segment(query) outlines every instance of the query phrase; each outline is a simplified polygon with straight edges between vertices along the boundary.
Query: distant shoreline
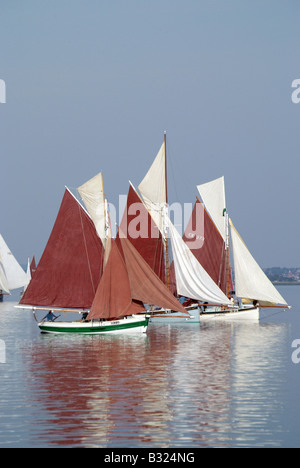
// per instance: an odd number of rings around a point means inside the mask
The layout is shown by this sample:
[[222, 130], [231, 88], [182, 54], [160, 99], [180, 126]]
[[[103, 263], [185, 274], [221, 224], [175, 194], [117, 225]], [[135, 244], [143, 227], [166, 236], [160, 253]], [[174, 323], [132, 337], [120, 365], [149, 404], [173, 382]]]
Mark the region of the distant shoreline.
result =
[[295, 281], [293, 282], [289, 281], [273, 281], [273, 284], [277, 286], [294, 286], [294, 285], [298, 286], [300, 285], [300, 281]]

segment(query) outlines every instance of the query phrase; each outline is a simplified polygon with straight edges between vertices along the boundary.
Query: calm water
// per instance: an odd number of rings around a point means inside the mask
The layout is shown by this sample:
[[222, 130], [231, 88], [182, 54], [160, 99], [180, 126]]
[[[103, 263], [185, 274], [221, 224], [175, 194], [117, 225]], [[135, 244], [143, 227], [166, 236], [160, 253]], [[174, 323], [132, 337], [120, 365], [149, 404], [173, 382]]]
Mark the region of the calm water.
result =
[[287, 313], [268, 311], [260, 323], [214, 323], [199, 325], [151, 325], [147, 336], [62, 337], [41, 335], [30, 313], [16, 310], [11, 302], [0, 305], [0, 338], [6, 344], [6, 364], [0, 364], [0, 447], [131, 447], [167, 448], [184, 447], [300, 447], [300, 407], [299, 403], [300, 365], [292, 364], [292, 341], [300, 338], [300, 287], [280, 287], [281, 292], [293, 306], [293, 310]]

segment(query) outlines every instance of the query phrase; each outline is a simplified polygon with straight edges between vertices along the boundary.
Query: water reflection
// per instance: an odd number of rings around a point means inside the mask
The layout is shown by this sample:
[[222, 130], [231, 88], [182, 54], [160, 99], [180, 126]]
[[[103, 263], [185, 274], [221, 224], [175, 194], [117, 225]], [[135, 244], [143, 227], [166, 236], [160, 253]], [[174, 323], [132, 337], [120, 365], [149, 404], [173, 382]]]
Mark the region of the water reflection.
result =
[[288, 364], [290, 360], [290, 338], [288, 325], [271, 323], [250, 324], [211, 323], [198, 325], [151, 325], [148, 336], [62, 337], [40, 335], [30, 313], [15, 311], [11, 304], [1, 304], [0, 309], [0, 338], [6, 342], [7, 364], [0, 366], [0, 447], [9, 444], [14, 446], [155, 447], [243, 446], [280, 446], [288, 437], [284, 432], [286, 424], [287, 397], [285, 393]]
[[232, 337], [232, 423], [234, 437], [240, 446], [280, 446], [284, 431], [281, 422], [285, 409], [284, 383], [287, 377], [287, 354], [286, 343], [288, 335], [288, 327], [284, 324], [279, 325], [273, 324], [258, 324], [254, 325], [241, 326], [233, 330]]
[[23, 363], [27, 377], [26, 384], [39, 409], [35, 414], [35, 424], [29, 429], [33, 445], [38, 435], [40, 444], [54, 446], [139, 447], [176, 447], [266, 445], [280, 443], [280, 413], [284, 410], [281, 398], [281, 383], [284, 378], [286, 325], [212, 323], [203, 325], [151, 325], [148, 336], [61, 337], [51, 336], [40, 336], [35, 346], [23, 349]]

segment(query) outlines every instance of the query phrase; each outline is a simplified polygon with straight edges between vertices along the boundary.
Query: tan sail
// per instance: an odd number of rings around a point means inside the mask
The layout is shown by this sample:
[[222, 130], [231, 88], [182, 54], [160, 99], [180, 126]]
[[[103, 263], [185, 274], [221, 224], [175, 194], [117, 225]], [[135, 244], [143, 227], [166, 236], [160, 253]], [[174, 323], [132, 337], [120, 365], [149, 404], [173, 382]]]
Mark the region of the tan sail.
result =
[[106, 242], [106, 224], [105, 201], [105, 197], [103, 183], [103, 178], [102, 173], [100, 173], [94, 177], [81, 186], [77, 189], [80, 194], [89, 214], [94, 222], [97, 232], [105, 248]]

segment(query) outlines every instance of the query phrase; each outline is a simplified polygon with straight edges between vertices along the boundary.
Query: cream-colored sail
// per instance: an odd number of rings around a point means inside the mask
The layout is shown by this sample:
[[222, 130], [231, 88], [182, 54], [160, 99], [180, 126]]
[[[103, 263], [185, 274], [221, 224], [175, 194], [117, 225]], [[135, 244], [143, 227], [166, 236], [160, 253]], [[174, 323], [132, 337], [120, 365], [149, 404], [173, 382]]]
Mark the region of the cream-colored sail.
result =
[[166, 174], [166, 158], [165, 141], [161, 147], [151, 167], [143, 180], [138, 187], [146, 207], [150, 213], [156, 224], [159, 228], [161, 233], [165, 236], [166, 234], [166, 227], [165, 223], [167, 208]]
[[230, 219], [231, 232], [235, 271], [235, 288], [237, 297], [244, 298], [251, 300], [257, 300], [263, 303], [272, 304], [287, 305], [287, 303], [274, 286], [262, 270], [249, 251], [247, 247], [234, 226]]
[[9, 287], [8, 288], [8, 283], [5, 272], [4, 267], [0, 256], [0, 291], [5, 292], [9, 294], [10, 294]]
[[206, 301], [213, 304], [220, 304], [229, 305], [231, 302], [203, 268], [181, 237], [172, 223], [169, 220], [169, 230], [172, 243], [172, 248], [173, 252], [176, 276], [177, 290], [178, 294], [186, 297], [202, 301]]
[[225, 217], [226, 209], [225, 186], [224, 177], [220, 178], [212, 181], [198, 186], [197, 187], [201, 197], [213, 221], [218, 229], [224, 240], [226, 243], [226, 215]]
[[30, 265], [31, 267], [31, 261], [29, 257], [28, 260], [26, 273], [27, 279], [27, 283], [24, 287], [24, 291], [26, 290], [32, 278], [31, 275], [31, 270]]
[[80, 194], [89, 214], [93, 221], [97, 232], [105, 248], [107, 235], [106, 234], [106, 221], [105, 200], [102, 172], [96, 176], [88, 181], [77, 189]]
[[[13, 255], [4, 240], [0, 234], [0, 257], [2, 266], [0, 276], [0, 280], [2, 283], [4, 278], [4, 288], [0, 288], [8, 292], [12, 290], [25, 287], [28, 283], [28, 279], [26, 274]], [[6, 278], [6, 285], [5, 283]], [[2, 282], [1, 280], [2, 276]]]

